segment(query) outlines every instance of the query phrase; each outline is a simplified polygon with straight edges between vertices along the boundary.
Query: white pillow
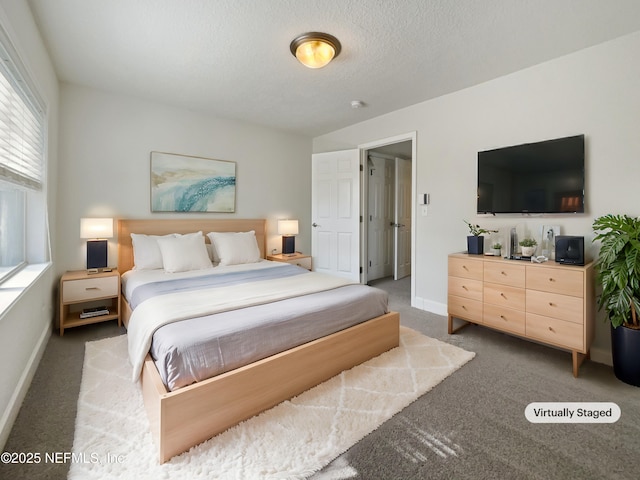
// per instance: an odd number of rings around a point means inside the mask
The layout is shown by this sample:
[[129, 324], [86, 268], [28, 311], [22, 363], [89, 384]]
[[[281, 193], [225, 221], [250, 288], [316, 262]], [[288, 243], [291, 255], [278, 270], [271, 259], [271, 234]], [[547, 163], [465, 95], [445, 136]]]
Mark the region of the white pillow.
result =
[[196, 233], [183, 235], [167, 238], [159, 238], [157, 241], [161, 252], [165, 272], [171, 273], [205, 269], [213, 267], [206, 248], [204, 237], [200, 231]]
[[134, 259], [134, 269], [140, 270], [163, 269], [163, 264], [162, 255], [157, 240], [160, 238], [175, 237], [177, 234], [171, 234], [162, 236], [139, 234], [131, 233]]
[[207, 234], [211, 242], [214, 246], [214, 252], [217, 254], [219, 265], [229, 265], [259, 262], [261, 258], [254, 230], [247, 232], [211, 232]]

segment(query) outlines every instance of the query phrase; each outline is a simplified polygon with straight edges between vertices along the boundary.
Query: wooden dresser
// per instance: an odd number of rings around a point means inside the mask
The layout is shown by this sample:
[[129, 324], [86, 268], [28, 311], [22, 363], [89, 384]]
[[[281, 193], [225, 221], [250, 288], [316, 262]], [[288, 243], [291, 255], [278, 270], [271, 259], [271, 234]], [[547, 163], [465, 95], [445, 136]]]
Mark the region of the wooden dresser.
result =
[[469, 323], [454, 329], [453, 319], [456, 318], [571, 351], [573, 362], [573, 375], [577, 377], [580, 364], [588, 354], [594, 335], [595, 303], [593, 262], [580, 266], [565, 266], [552, 261], [540, 264], [497, 257], [458, 253], [449, 255], [448, 264], [448, 331], [451, 335]]

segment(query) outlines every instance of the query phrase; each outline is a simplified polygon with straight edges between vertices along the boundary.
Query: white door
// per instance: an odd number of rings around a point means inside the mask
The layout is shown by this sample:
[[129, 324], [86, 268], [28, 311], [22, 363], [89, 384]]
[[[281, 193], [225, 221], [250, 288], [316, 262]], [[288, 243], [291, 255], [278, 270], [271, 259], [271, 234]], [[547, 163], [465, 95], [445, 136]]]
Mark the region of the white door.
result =
[[411, 197], [411, 174], [412, 168], [410, 160], [395, 158], [395, 165], [396, 170], [395, 181], [395, 214], [394, 225], [395, 229], [394, 240], [394, 279], [397, 280], [405, 277], [411, 274], [411, 210], [412, 206]]
[[390, 267], [391, 259], [388, 253], [391, 244], [388, 237], [390, 216], [388, 214], [389, 195], [386, 176], [386, 159], [370, 156], [367, 163], [368, 187], [368, 235], [367, 239], [368, 263], [367, 282], [387, 276], [386, 269]]
[[312, 154], [312, 251], [314, 270], [344, 277], [356, 282], [360, 282], [360, 207], [359, 203], [360, 181], [360, 172], [359, 149]]

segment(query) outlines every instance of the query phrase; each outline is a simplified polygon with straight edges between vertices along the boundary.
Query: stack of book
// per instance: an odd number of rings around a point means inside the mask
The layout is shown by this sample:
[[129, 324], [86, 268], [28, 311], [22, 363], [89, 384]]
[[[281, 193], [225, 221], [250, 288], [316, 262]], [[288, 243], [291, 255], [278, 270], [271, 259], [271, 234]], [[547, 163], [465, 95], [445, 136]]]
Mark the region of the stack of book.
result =
[[100, 306], [100, 307], [89, 308], [83, 309], [81, 313], [80, 314], [80, 318], [82, 319], [109, 314], [109, 312], [108, 308], [104, 306]]

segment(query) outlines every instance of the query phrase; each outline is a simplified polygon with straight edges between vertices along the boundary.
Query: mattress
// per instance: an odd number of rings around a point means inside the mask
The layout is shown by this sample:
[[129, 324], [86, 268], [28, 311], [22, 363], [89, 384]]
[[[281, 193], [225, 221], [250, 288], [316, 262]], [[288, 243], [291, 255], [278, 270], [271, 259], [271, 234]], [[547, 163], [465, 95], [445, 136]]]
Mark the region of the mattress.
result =
[[[388, 312], [388, 297], [385, 291], [358, 284], [342, 285], [302, 295], [273, 300], [269, 297], [263, 302], [235, 309], [223, 309], [214, 313], [196, 316], [160, 326], [153, 333], [149, 350], [165, 386], [171, 391], [231, 370], [352, 326]], [[265, 290], [272, 281], [299, 282], [302, 278], [313, 281], [315, 274], [299, 267], [281, 263], [263, 261], [256, 264], [221, 267], [183, 274], [167, 274], [163, 272], [135, 271], [127, 272], [123, 277], [123, 291], [133, 310], [158, 295], [171, 295], [177, 302], [183, 296], [178, 293], [184, 291], [191, 295], [201, 293], [213, 297], [218, 290], [228, 296], [231, 292], [242, 291], [252, 284], [254, 289]]]

